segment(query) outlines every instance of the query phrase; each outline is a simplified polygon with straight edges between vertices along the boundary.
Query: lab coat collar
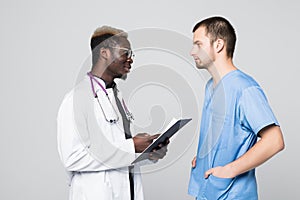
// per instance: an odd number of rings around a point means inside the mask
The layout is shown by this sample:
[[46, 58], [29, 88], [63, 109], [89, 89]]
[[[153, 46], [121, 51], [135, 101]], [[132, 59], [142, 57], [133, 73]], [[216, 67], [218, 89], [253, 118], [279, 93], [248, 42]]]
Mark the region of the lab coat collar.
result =
[[[110, 89], [115, 90], [118, 92], [119, 90], [117, 89], [117, 85], [113, 80], [113, 82], [110, 87], [107, 87], [105, 81], [102, 79], [98, 77], [94, 76], [95, 79], [103, 86], [104, 86], [104, 88], [108, 91], [110, 91]], [[100, 86], [94, 81], [94, 85], [95, 91], [97, 91], [102, 90]], [[90, 78], [87, 74], [86, 77], [89, 81], [90, 79]]]

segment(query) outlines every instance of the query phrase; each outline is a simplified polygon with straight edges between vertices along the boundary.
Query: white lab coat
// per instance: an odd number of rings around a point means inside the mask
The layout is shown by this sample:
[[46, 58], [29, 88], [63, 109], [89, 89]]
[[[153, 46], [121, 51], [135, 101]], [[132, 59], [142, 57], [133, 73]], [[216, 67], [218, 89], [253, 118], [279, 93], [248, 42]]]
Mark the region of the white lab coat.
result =
[[[128, 168], [135, 157], [135, 151], [134, 144], [132, 139], [125, 139], [121, 115], [118, 110], [112, 88], [107, 90], [112, 104], [120, 117], [116, 124], [111, 124], [106, 121], [97, 100], [93, 95], [90, 80], [87, 75], [73, 90], [66, 95], [60, 107], [57, 118], [58, 138], [58, 149], [61, 160], [66, 170], [70, 176], [70, 200], [130, 200], [130, 185], [128, 172]], [[104, 93], [98, 85], [94, 81], [95, 90], [98, 94], [98, 98], [107, 115], [115, 117], [116, 115]], [[134, 182], [135, 200], [143, 200], [143, 194], [141, 178], [139, 171], [139, 167], [135, 166]], [[100, 79], [97, 80], [104, 86], [104, 82]]]

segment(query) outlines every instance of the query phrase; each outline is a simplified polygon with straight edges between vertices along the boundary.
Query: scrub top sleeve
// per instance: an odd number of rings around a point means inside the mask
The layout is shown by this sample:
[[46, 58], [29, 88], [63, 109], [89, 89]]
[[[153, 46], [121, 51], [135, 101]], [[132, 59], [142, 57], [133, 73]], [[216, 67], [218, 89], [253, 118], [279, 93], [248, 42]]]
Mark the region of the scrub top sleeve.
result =
[[272, 124], [279, 125], [278, 121], [273, 113], [271, 108], [263, 91], [260, 87], [256, 86], [255, 86], [247, 88], [243, 91], [241, 97], [239, 101], [239, 116], [240, 124], [245, 128], [249, 130], [250, 130], [256, 134], [262, 129], [267, 126]]

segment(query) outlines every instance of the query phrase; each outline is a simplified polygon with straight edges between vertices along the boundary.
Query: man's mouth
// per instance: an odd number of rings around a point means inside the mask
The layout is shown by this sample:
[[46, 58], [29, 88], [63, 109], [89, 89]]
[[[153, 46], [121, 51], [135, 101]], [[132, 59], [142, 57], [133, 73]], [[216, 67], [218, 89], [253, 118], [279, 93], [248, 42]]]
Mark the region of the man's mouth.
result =
[[132, 67], [129, 67], [125, 66], [124, 68], [126, 73], [129, 73], [130, 72], [130, 68]]

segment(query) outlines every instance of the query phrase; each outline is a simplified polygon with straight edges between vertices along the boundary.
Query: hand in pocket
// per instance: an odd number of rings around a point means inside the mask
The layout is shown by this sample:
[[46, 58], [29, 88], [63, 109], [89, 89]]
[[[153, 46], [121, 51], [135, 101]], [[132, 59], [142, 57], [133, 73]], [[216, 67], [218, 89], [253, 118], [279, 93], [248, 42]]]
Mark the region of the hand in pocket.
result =
[[212, 175], [216, 177], [223, 178], [234, 178], [235, 176], [229, 168], [225, 166], [224, 167], [222, 166], [217, 166], [219, 167], [215, 167], [210, 169], [205, 172], [204, 177], [204, 178], [208, 178], [211, 174]]

